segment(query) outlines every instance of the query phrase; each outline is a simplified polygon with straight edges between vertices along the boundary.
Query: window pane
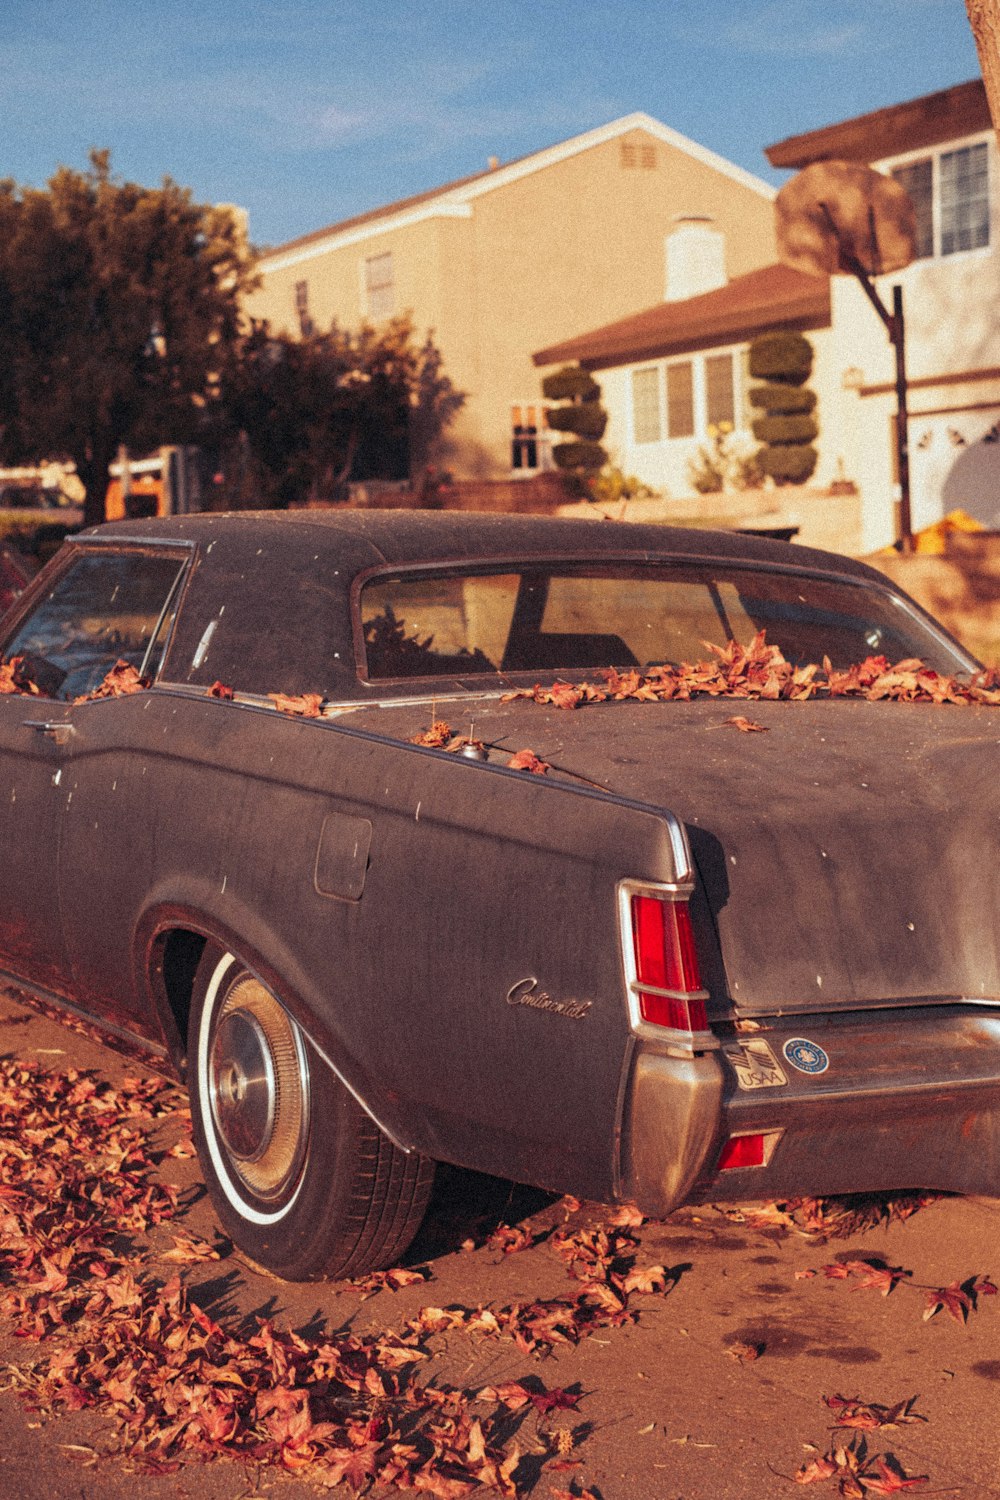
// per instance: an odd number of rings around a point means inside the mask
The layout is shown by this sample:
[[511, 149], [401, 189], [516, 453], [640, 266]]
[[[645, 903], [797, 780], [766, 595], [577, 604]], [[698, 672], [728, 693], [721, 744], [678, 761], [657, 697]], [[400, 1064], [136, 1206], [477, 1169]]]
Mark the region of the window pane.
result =
[[672, 438], [694, 436], [693, 369], [690, 360], [680, 363], [668, 364], [666, 368], [667, 384], [667, 406], [668, 436]]
[[391, 316], [394, 310], [394, 282], [393, 257], [391, 251], [365, 260], [365, 280], [368, 315], [375, 320]]
[[484, 675], [523, 672], [561, 672], [707, 659], [709, 642], [722, 647], [731, 637], [748, 646], [759, 629], [795, 664], [821, 662], [826, 655], [840, 669], [878, 652], [896, 660], [917, 655], [946, 673], [959, 666], [946, 645], [894, 601], [891, 593], [827, 579], [726, 566], [638, 564], [611, 561], [599, 564], [540, 564], [519, 573], [415, 575], [375, 579], [363, 589], [361, 603], [369, 678]]
[[895, 169], [891, 175], [907, 192], [913, 204], [916, 221], [916, 242], [915, 259], [930, 258], [933, 253], [932, 175], [932, 160], [928, 158]]
[[97, 687], [108, 670], [121, 658], [139, 669], [183, 562], [176, 556], [108, 553], [81, 557], [54, 584], [4, 648], [5, 657], [26, 655], [29, 674], [49, 696], [70, 700]]
[[989, 242], [988, 168], [986, 143], [942, 154], [940, 160], [941, 255], [987, 246]]
[[632, 380], [634, 441], [638, 443], [655, 442], [661, 440], [660, 392], [659, 370], [656, 366], [633, 371]]
[[706, 362], [707, 420], [710, 425], [725, 422], [735, 426], [733, 355], [727, 354], [707, 357]]

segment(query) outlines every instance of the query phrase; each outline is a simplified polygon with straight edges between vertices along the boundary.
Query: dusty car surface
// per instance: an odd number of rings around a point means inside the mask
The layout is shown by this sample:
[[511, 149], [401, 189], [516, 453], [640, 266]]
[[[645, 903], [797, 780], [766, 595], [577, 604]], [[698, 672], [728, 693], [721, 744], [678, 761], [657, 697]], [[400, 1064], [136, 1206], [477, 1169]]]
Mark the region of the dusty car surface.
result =
[[680, 1202], [915, 1187], [995, 1192], [1000, 1164], [999, 681], [870, 568], [841, 558], [753, 538], [607, 523], [358, 511], [123, 521], [74, 537], [3, 622], [0, 962], [7, 975], [153, 1057], [188, 1082], [199, 1156], [221, 1221], [250, 1257], [289, 1279], [352, 1273], [398, 1257], [419, 1225], [438, 1160], [664, 1215]]

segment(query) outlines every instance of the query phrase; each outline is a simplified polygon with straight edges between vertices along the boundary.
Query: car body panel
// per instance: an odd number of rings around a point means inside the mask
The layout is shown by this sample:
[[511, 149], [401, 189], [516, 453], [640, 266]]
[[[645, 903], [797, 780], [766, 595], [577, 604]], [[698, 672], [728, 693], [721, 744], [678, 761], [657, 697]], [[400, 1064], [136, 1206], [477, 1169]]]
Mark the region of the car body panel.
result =
[[[608, 703], [572, 711], [502, 700], [506, 679], [367, 682], [356, 606], [362, 580], [394, 568], [522, 558], [718, 559], [887, 588], [865, 565], [749, 538], [518, 518], [366, 515], [194, 517], [106, 526], [66, 550], [175, 548], [187, 561], [157, 683], [127, 696], [74, 703], [15, 696], [0, 698], [0, 768], [18, 797], [0, 801], [0, 826], [7, 840], [0, 962], [116, 1031], [149, 1042], [183, 1072], [183, 1037], [163, 989], [162, 944], [175, 929], [211, 938], [238, 954], [285, 1003], [321, 1055], [394, 1142], [410, 1151], [592, 1198], [632, 1198], [653, 1213], [724, 1188], [731, 1196], [924, 1185], [982, 1190], [996, 1180], [1000, 897], [995, 876], [1000, 708], [848, 701]], [[628, 1000], [621, 889], [633, 881], [687, 897], [712, 1029], [682, 1038], [633, 1017]], [[719, 1151], [733, 1133], [767, 1134], [766, 1165], [718, 1174]], [[440, 718], [487, 746], [484, 760], [412, 743]], [[267, 694], [321, 694], [329, 706], [319, 719], [278, 712]], [[551, 767], [545, 776], [508, 769], [511, 753], [529, 747]], [[32, 586], [5, 626], [9, 641], [49, 584]], [[799, 1040], [826, 1060], [814, 1074], [787, 1060]], [[776, 1063], [764, 1085], [743, 1086], [763, 1046]], [[742, 734], [729, 721], [744, 708], [764, 730]], [[958, 670], [976, 663], [938, 634]], [[867, 1151], [874, 1097], [886, 1107]]]

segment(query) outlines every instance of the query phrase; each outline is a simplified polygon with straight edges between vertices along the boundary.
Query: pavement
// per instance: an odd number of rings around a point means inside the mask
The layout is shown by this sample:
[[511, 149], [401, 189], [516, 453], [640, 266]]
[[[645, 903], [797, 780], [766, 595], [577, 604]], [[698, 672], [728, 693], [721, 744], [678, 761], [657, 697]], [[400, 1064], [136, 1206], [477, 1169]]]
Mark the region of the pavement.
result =
[[[515, 1342], [459, 1327], [432, 1337], [418, 1377], [474, 1392], [486, 1386], [538, 1381], [578, 1396], [577, 1409], [519, 1412], [510, 1429], [523, 1457], [515, 1476], [522, 1491], [546, 1500], [589, 1493], [601, 1500], [762, 1500], [803, 1493], [796, 1472], [853, 1442], [865, 1445], [855, 1490], [817, 1469], [810, 1496], [896, 1493], [907, 1479], [927, 1478], [906, 1493], [1000, 1498], [1000, 1297], [981, 1292], [963, 1320], [941, 1308], [929, 1318], [928, 1291], [991, 1276], [1000, 1285], [1000, 1202], [939, 1197], [905, 1220], [889, 1219], [831, 1238], [745, 1205], [690, 1208], [632, 1229], [631, 1265], [664, 1267], [665, 1290], [630, 1295], [634, 1318], [538, 1356]], [[293, 1287], [267, 1276], [227, 1249], [220, 1260], [180, 1267], [193, 1300], [226, 1328], [252, 1330], [261, 1316], [314, 1338], [333, 1331], [363, 1333], [400, 1328], [423, 1308], [500, 1308], [578, 1295], [552, 1231], [590, 1235], [609, 1223], [611, 1211], [445, 1168], [427, 1223], [405, 1263], [422, 1278], [398, 1289], [365, 1290], [348, 1282]], [[218, 1458], [165, 1474], [138, 1473], [110, 1419], [87, 1410], [53, 1417], [26, 1407], [16, 1382], [45, 1346], [13, 1335], [13, 1324], [0, 1321], [0, 1500], [233, 1500], [355, 1494], [346, 1483], [327, 1491], [298, 1474]], [[11, 993], [0, 993], [0, 1053], [54, 1069], [83, 1068], [115, 1082], [136, 1068], [89, 1039], [35, 1014]], [[132, 1246], [137, 1273], [169, 1280], [179, 1266], [163, 1259], [179, 1229], [212, 1243], [216, 1226], [193, 1159], [164, 1156], [157, 1170], [183, 1190], [180, 1218], [152, 1229]], [[836, 1413], [825, 1399], [838, 1396], [867, 1407], [868, 1421], [913, 1399], [894, 1426], [835, 1430]], [[908, 1273], [868, 1286], [857, 1262]], [[169, 1122], [150, 1128], [150, 1150], [159, 1152], [180, 1127]], [[556, 1451], [577, 1468], [552, 1467]]]

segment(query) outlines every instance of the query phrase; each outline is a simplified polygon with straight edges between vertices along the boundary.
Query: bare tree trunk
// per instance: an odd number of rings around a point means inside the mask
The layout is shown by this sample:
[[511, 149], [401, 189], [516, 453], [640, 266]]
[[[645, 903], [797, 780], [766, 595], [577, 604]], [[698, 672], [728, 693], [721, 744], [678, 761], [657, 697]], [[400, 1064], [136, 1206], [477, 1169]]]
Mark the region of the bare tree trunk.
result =
[[992, 118], [1000, 140], [1000, 0], [966, 0], [966, 7], [977, 47], [980, 65], [984, 80]]

